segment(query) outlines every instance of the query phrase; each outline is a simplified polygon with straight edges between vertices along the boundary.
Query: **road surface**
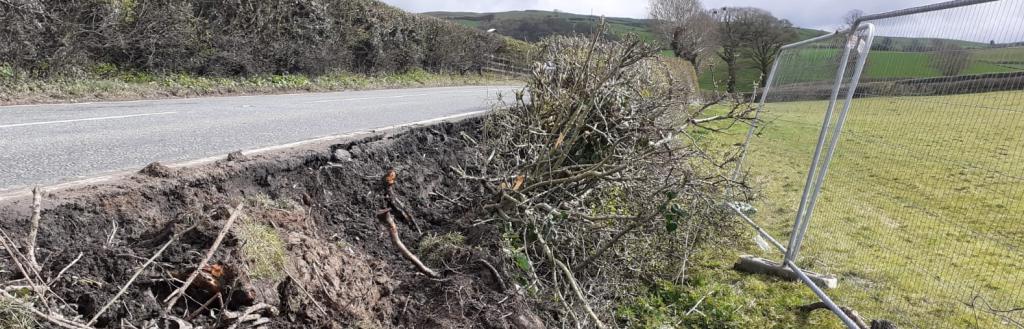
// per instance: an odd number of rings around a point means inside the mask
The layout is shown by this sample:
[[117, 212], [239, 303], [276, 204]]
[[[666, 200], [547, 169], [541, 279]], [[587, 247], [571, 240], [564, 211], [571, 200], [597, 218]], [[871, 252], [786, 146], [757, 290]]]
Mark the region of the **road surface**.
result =
[[14, 106], [0, 107], [0, 191], [13, 190], [35, 185], [51, 185], [129, 170], [137, 170], [152, 162], [174, 163], [221, 155], [237, 150], [249, 150], [335, 135], [416, 122], [490, 109], [501, 93], [509, 100], [513, 87], [473, 86], [465, 87], [435, 88], [201, 98], [70, 104]]

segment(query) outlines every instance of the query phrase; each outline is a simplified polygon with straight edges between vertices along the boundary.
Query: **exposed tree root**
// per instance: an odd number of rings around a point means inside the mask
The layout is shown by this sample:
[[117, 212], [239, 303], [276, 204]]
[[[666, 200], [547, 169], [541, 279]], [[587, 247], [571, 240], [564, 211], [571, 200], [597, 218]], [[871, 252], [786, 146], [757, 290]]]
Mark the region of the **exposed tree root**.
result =
[[388, 225], [390, 235], [393, 243], [400, 251], [404, 258], [412, 262], [421, 273], [433, 278], [440, 278], [441, 276], [435, 271], [429, 268], [421, 262], [419, 258], [409, 251], [401, 240], [399, 234], [397, 226], [389, 210], [383, 210], [377, 214], [378, 219]]

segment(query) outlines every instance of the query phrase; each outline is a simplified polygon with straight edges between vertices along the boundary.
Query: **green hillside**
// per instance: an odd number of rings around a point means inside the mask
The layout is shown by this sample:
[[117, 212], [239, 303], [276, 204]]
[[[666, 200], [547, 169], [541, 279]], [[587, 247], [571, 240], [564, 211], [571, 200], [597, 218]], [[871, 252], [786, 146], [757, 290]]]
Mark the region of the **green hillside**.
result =
[[[936, 52], [913, 52], [880, 50], [876, 49], [871, 51], [868, 62], [863, 74], [865, 79], [874, 80], [908, 79], [921, 78], [942, 77], [942, 73], [931, 65]], [[959, 75], [968, 75], [994, 73], [1016, 72], [1024, 70], [1024, 47], [1019, 48], [980, 48], [968, 49], [971, 55], [967, 66]], [[714, 57], [711, 67], [702, 72], [699, 80], [702, 89], [711, 90], [725, 90], [726, 68], [724, 62]], [[754, 83], [760, 79], [760, 73], [749, 59], [741, 57], [739, 63], [737, 90], [746, 92], [753, 90]], [[823, 58], [822, 54], [815, 54], [829, 50], [805, 50], [807, 57]], [[812, 74], [817, 77], [825, 76], [821, 74]]]
[[[511, 31], [497, 27], [507, 26], [520, 27], [516, 24], [537, 28], [540, 35], [545, 36], [555, 34], [591, 33], [601, 16], [584, 15], [561, 12], [534, 10], [526, 10], [524, 11], [514, 11], [490, 13], [455, 12], [428, 12], [423, 14], [455, 21], [466, 26], [482, 29], [497, 28], [497, 33], [522, 40], [536, 41], [534, 35], [526, 37], [516, 29]], [[651, 30], [649, 20], [641, 19], [614, 17], [605, 17], [612, 35], [622, 36], [632, 32], [648, 42], [655, 40], [654, 34]]]

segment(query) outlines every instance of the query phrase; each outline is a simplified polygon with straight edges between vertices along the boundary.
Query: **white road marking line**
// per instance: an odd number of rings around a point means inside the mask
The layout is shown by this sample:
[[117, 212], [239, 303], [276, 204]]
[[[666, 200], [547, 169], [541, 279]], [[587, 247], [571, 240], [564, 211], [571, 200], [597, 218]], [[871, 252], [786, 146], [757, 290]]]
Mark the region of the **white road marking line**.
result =
[[[245, 155], [253, 155], [302, 146], [308, 144], [358, 136], [360, 135], [381, 133], [392, 130], [424, 125], [428, 125], [450, 120], [480, 115], [489, 112], [489, 110], [476, 111], [457, 114], [431, 119], [408, 123], [375, 128], [371, 129], [310, 139], [297, 142], [243, 151]], [[52, 192], [90, 185], [107, 183], [135, 174], [139, 169], [132, 170], [125, 170], [115, 173], [73, 181], [60, 183], [44, 187], [45, 191]], [[0, 188], [0, 202], [29, 195], [30, 191], [27, 187], [10, 187], [6, 189]], [[169, 164], [168, 166], [174, 168], [190, 167], [212, 163], [226, 158], [226, 154], [217, 156]]]
[[179, 112], [159, 112], [155, 113], [150, 113], [129, 115], [98, 117], [78, 119], [60, 120], [52, 121], [34, 122], [4, 125], [0, 125], [0, 128], [9, 128], [41, 125], [76, 122], [108, 120], [129, 118], [138, 117], [151, 116], [175, 114]]
[[374, 100], [381, 99], [391, 99], [413, 97], [420, 97], [441, 94], [450, 94], [473, 93], [478, 93], [481, 91], [490, 91], [494, 88], [477, 88], [479, 89], [467, 90], [444, 91], [440, 92], [415, 94], [386, 96], [366, 97], [353, 98], [335, 99], [322, 100], [307, 102], [311, 104], [316, 103], [340, 102], [347, 101]]
[[384, 96], [374, 97], [349, 98], [343, 99], [334, 99], [313, 101], [307, 103], [321, 103], [336, 102], [351, 101], [366, 100], [387, 99], [402, 98], [411, 97], [428, 96], [434, 94], [413, 94], [409, 95]]

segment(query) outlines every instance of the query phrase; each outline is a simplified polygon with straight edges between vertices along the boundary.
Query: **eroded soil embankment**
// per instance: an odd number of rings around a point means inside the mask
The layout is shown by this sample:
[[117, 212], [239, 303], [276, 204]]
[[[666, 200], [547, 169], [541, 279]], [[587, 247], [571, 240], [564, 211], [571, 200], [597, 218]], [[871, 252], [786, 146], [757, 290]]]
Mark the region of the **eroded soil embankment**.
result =
[[[237, 328], [378, 327], [479, 327], [518, 328], [535, 327], [537, 322], [524, 299], [511, 291], [511, 283], [500, 277], [504, 263], [497, 242], [500, 235], [486, 225], [472, 226], [481, 198], [486, 195], [477, 184], [456, 175], [452, 166], [467, 167], [475, 140], [480, 138], [480, 119], [467, 119], [323, 147], [247, 158], [238, 156], [206, 166], [165, 171], [149, 170], [108, 186], [88, 187], [45, 195], [37, 251], [43, 281], [53, 280], [50, 311], [85, 322], [96, 315], [151, 255], [167, 243], [168, 247], [96, 322], [98, 328], [142, 327], [162, 317], [166, 323], [226, 328], [239, 321], [228, 312], [250, 309], [263, 302], [274, 307], [254, 312], [256, 320], [243, 323]], [[397, 170], [395, 193], [416, 220], [422, 233], [407, 223], [399, 222], [399, 234], [406, 245], [443, 278], [430, 279], [400, 255], [376, 214], [386, 206], [383, 178], [390, 167]], [[243, 209], [221, 245], [186, 294], [170, 313], [162, 315], [167, 294], [194, 272], [239, 203]], [[30, 214], [28, 200], [17, 200], [0, 206], [0, 226], [24, 249]], [[6, 253], [0, 254], [0, 282], [16, 283], [25, 281]], [[57, 273], [81, 254], [82, 258], [57, 279]]]

